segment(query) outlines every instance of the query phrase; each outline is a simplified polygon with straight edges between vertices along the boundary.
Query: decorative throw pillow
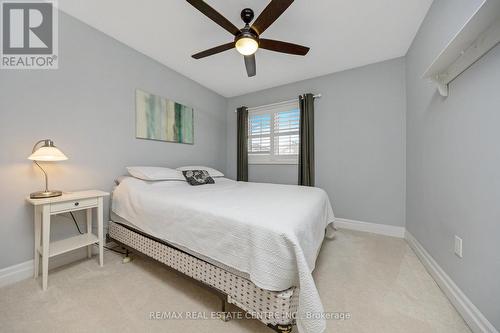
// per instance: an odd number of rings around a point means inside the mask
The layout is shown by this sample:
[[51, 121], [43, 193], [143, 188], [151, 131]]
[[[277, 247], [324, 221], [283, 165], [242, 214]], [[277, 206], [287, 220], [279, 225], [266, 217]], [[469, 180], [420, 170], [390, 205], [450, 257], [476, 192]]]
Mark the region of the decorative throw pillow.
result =
[[210, 184], [214, 184], [215, 182], [214, 180], [209, 174], [206, 170], [185, 170], [187, 171], [182, 171], [184, 176], [189, 184], [194, 186], [199, 185]]
[[175, 170], [183, 171], [190, 170], [206, 170], [212, 178], [221, 177], [225, 176], [224, 175], [223, 173], [215, 169], [209, 167], [203, 166], [181, 166], [183, 167], [179, 167]]

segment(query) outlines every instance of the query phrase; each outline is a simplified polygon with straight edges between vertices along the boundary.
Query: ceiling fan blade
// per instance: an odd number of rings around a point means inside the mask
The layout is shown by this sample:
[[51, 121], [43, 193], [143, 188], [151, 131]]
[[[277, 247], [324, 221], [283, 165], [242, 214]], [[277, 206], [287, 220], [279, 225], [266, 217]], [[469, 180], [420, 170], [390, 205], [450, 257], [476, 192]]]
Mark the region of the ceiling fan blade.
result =
[[233, 24], [221, 14], [211, 7], [206, 3], [202, 0], [187, 0], [188, 4], [189, 3], [197, 9], [216, 23], [232, 34], [236, 35], [240, 33], [240, 30]]
[[277, 52], [304, 56], [309, 52], [310, 48], [303, 46], [291, 43], [281, 41], [266, 39], [260, 39], [259, 47], [265, 49]]
[[253, 23], [252, 27], [259, 35], [263, 33], [269, 26], [277, 20], [280, 15], [292, 4], [294, 0], [272, 0], [259, 16]]
[[247, 72], [248, 77], [252, 77], [256, 75], [256, 67], [255, 54], [251, 54], [253, 55], [245, 56], [244, 55], [245, 65]]
[[234, 42], [230, 42], [230, 43], [225, 44], [197, 53], [191, 56], [195, 59], [198, 59], [213, 55], [230, 49], [234, 47]]

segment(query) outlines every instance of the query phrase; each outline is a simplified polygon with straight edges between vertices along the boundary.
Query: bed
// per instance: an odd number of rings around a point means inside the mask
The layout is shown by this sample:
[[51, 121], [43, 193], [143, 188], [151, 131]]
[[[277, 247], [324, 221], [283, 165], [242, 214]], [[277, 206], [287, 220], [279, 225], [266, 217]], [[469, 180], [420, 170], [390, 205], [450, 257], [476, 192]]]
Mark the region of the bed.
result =
[[238, 182], [223, 177], [215, 178], [215, 184], [191, 187], [187, 182], [177, 181], [150, 182], [131, 177], [124, 177], [114, 191], [112, 198], [112, 212], [108, 232], [111, 239], [153, 258], [218, 291], [228, 303], [232, 303], [258, 319], [278, 332], [290, 332], [293, 325], [297, 325], [299, 332], [316, 333], [325, 331], [325, 321], [318, 315], [324, 311], [311, 274], [327, 230], [333, 226], [334, 216], [327, 194], [319, 188], [285, 185]]

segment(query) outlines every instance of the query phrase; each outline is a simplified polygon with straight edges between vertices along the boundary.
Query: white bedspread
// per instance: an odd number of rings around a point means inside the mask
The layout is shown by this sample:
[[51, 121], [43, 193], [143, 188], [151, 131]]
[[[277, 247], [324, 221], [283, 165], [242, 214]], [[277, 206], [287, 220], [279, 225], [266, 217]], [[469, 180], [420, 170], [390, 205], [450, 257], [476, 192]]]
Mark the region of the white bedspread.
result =
[[193, 186], [181, 181], [148, 182], [129, 177], [123, 180], [113, 193], [112, 211], [143, 231], [173, 244], [182, 246], [243, 272], [248, 273], [252, 282], [263, 289], [280, 291], [296, 285], [300, 287], [297, 325], [300, 332], [319, 333], [325, 331], [325, 322], [321, 319], [305, 319], [306, 314], [323, 313], [322, 304], [311, 274], [328, 225], [334, 221], [334, 216], [326, 191], [316, 188], [288, 185], [238, 182], [223, 178], [216, 178], [216, 184]]

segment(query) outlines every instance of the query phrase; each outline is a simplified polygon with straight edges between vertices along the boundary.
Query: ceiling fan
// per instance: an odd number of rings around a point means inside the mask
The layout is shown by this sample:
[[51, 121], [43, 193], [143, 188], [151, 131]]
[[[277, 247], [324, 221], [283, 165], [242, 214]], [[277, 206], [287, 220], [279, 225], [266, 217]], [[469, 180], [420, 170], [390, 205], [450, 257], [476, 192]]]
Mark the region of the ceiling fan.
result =
[[281, 41], [260, 38], [260, 36], [270, 25], [274, 23], [283, 12], [292, 4], [294, 0], [272, 0], [250, 27], [249, 23], [254, 19], [254, 13], [252, 9], [248, 8], [243, 9], [241, 13], [241, 17], [245, 25], [242, 29], [239, 29], [223, 16], [202, 0], [186, 0], [193, 6], [223, 28], [235, 36], [233, 42], [227, 43], [192, 55], [193, 59], [198, 59], [213, 55], [230, 49], [234, 47], [244, 56], [244, 60], [248, 76], [251, 77], [256, 75], [255, 53], [259, 47], [265, 49], [277, 52], [305, 56], [308, 52], [310, 48], [295, 44]]

